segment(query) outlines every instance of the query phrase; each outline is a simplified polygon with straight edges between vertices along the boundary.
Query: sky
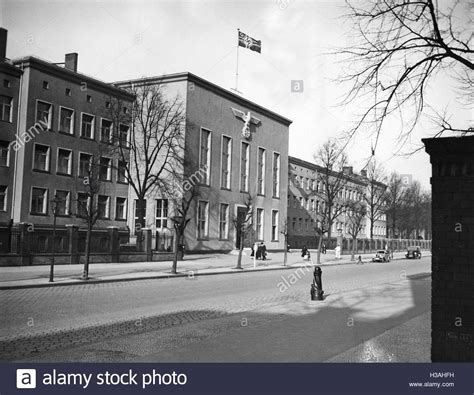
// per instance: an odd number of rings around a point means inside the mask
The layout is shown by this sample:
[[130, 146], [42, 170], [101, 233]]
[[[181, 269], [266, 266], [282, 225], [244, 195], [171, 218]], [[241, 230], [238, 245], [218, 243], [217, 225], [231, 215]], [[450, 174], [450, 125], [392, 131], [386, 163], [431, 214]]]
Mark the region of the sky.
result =
[[[227, 89], [234, 88], [237, 59], [237, 29], [262, 42], [262, 54], [239, 48], [239, 72], [238, 89], [244, 97], [293, 120], [290, 130], [289, 154], [312, 162], [315, 152], [329, 137], [336, 137], [350, 129], [362, 109], [351, 105], [341, 106], [341, 99], [348, 88], [338, 82], [345, 69], [339, 58], [331, 54], [348, 43], [349, 27], [343, 16], [348, 11], [343, 1], [296, 0], [214, 1], [150, 1], [86, 1], [0, 0], [0, 25], [8, 30], [7, 58], [33, 55], [54, 62], [63, 62], [65, 53], [79, 52], [78, 71], [108, 82], [179, 72], [188, 71]], [[409, 175], [421, 182], [424, 189], [430, 189], [431, 167], [428, 156], [423, 150], [409, 157], [397, 155], [394, 148], [396, 144], [394, 126], [388, 122], [378, 143], [376, 158], [389, 173], [393, 171]], [[453, 94], [456, 87], [453, 81], [440, 74], [428, 89], [428, 99], [433, 108], [453, 110], [455, 118], [465, 124], [472, 120], [471, 110], [462, 107]], [[350, 163], [357, 172], [367, 163], [373, 139], [362, 133], [346, 148]], [[419, 144], [421, 139], [433, 135], [433, 126], [427, 119], [423, 119], [413, 133], [410, 144]], [[291, 92], [292, 81], [303, 81], [303, 92]]]

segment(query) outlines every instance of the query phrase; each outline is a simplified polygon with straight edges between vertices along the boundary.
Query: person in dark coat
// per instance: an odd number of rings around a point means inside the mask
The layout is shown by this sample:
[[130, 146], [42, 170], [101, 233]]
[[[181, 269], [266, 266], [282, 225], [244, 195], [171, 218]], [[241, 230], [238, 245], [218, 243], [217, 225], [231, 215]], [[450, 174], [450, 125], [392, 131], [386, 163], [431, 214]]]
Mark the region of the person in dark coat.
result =
[[307, 255], [308, 251], [306, 246], [304, 245], [301, 251], [301, 257], [303, 257], [303, 258]]

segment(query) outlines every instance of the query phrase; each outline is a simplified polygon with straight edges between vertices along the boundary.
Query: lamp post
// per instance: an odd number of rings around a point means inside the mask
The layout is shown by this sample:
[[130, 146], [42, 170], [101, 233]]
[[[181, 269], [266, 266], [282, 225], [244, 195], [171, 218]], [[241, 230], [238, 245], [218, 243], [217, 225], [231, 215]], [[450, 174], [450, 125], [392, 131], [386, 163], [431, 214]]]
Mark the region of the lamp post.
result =
[[53, 227], [52, 248], [52, 257], [51, 261], [50, 270], [49, 282], [53, 282], [54, 280], [54, 274], [55, 254], [55, 250], [56, 228], [56, 222], [59, 205], [60, 204], [62, 200], [56, 195], [55, 195], [53, 200], [52, 198], [51, 203], [53, 214]]

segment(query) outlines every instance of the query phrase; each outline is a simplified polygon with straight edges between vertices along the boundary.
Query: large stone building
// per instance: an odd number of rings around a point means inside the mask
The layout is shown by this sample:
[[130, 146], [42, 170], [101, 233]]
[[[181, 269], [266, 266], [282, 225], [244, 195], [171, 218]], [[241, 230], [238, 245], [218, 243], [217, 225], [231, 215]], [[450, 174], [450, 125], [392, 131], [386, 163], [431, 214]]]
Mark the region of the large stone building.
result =
[[[102, 185], [95, 197], [99, 217], [96, 228], [118, 227], [126, 230], [128, 187], [119, 169], [127, 164], [117, 162], [112, 153], [112, 135], [120, 132], [122, 141], [127, 139], [129, 125], [113, 125], [110, 119], [110, 101], [114, 98], [120, 98], [126, 104], [123, 111], [129, 111], [128, 107], [134, 99], [132, 95], [112, 85], [77, 72], [78, 54], [66, 54], [64, 67], [32, 56], [8, 60], [5, 53], [0, 53], [1, 88], [0, 93], [1, 106], [0, 135], [0, 222], [4, 224], [31, 224], [36, 228], [49, 229], [53, 223], [52, 200], [57, 196], [57, 226], [64, 229], [68, 225], [84, 226], [84, 219], [81, 215], [81, 204], [87, 200], [84, 178], [93, 158], [100, 162], [100, 178]], [[1, 33], [2, 48], [6, 48], [6, 30]], [[43, 238], [41, 250], [48, 250], [47, 239]]]
[[[287, 218], [288, 242], [292, 248], [300, 248], [305, 245], [309, 248], [317, 248], [318, 241], [314, 229], [317, 224], [318, 218], [324, 207], [324, 198], [322, 194], [322, 185], [321, 174], [324, 174], [324, 169], [318, 165], [290, 156], [288, 170], [289, 182], [287, 200], [288, 213]], [[352, 167], [344, 167], [343, 174], [334, 174], [335, 177], [344, 177], [346, 180], [336, 203], [340, 203], [347, 200], [364, 202], [363, 194], [369, 184], [365, 170], [359, 174], [355, 174]], [[332, 224], [331, 232], [334, 237], [339, 235], [346, 239], [350, 238], [349, 229], [349, 223], [346, 213], [342, 213]], [[386, 238], [386, 221], [385, 214], [381, 214], [374, 222], [373, 232], [375, 238]], [[362, 239], [370, 237], [370, 220], [366, 217], [363, 222], [358, 238]]]
[[[265, 241], [268, 250], [284, 249], [284, 241], [281, 231], [286, 215], [286, 209], [289, 127], [291, 120], [188, 72], [116, 83], [118, 87], [137, 86], [144, 84], [160, 84], [167, 97], [179, 96], [183, 104], [185, 115], [184, 146], [183, 152], [185, 165], [184, 174], [194, 174], [206, 169], [200, 176], [198, 187], [198, 195], [192, 205], [189, 217], [190, 221], [185, 234], [185, 246], [188, 251], [230, 251], [240, 244], [231, 219], [241, 214], [247, 193], [252, 196], [254, 213], [252, 240]], [[165, 194], [155, 191], [147, 196], [146, 213], [146, 226], [160, 232], [173, 227], [169, 218], [173, 215], [171, 203]], [[135, 229], [135, 207], [130, 205], [129, 224], [131, 229]]]

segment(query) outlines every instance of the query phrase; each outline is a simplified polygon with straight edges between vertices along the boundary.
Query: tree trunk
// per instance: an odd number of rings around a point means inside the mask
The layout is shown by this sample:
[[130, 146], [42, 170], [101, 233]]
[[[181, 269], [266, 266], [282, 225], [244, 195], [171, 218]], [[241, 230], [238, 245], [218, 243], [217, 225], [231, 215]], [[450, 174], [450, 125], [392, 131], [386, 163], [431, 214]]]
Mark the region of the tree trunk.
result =
[[356, 245], [357, 241], [356, 237], [353, 237], [352, 240], [353, 244], [352, 246], [352, 250], [351, 261], [354, 261], [355, 259]]
[[85, 262], [82, 277], [83, 280], [88, 280], [89, 278], [89, 274], [90, 252], [90, 248], [92, 233], [92, 224], [93, 223], [89, 222], [86, 236], [85, 255]]
[[174, 274], [178, 273], [177, 272], [177, 265], [179, 249], [179, 233], [177, 229], [175, 227], [174, 246], [174, 250], [172, 267], [171, 272]]
[[287, 259], [288, 242], [288, 236], [285, 234], [284, 240], [285, 238], [284, 253], [284, 264], [286, 267]]
[[[245, 234], [243, 231], [240, 231], [240, 238], [239, 251], [237, 264], [236, 269], [242, 269], [241, 263], [242, 259], [242, 254], [243, 250], [244, 240], [243, 241]], [[254, 251], [254, 254], [256, 254], [256, 251]]]

